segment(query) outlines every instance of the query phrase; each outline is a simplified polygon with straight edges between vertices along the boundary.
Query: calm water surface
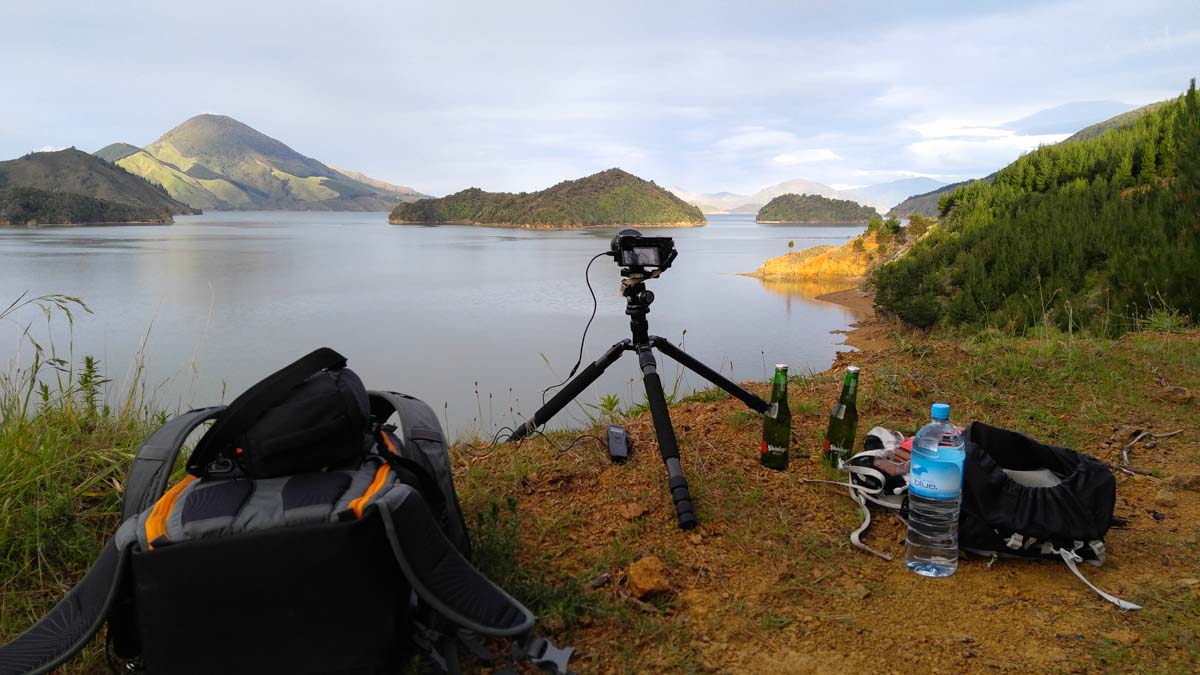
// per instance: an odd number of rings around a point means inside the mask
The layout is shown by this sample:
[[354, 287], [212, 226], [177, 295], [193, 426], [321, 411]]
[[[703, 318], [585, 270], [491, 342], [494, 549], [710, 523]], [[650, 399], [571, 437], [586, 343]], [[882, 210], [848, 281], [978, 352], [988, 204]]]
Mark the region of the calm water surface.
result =
[[[77, 318], [74, 330], [75, 354], [95, 354], [120, 386], [144, 336], [147, 368], [156, 399], [174, 409], [231, 399], [245, 387], [317, 346], [328, 345], [342, 352], [371, 388], [391, 388], [422, 397], [447, 417], [454, 432], [495, 429], [534, 412], [543, 387], [561, 381], [577, 358], [580, 337], [593, 305], [583, 277], [588, 259], [607, 248], [614, 230], [549, 232], [454, 226], [391, 226], [382, 213], [239, 212], [177, 218], [176, 225], [0, 230], [0, 306], [23, 292], [77, 294], [95, 311]], [[657, 297], [649, 317], [652, 333], [666, 337], [737, 380], [767, 379], [773, 363], [789, 363], [794, 371], [828, 368], [842, 338], [832, 333], [858, 318], [853, 311], [812, 298], [835, 287], [771, 285], [735, 273], [753, 271], [764, 259], [787, 252], [787, 242], [794, 239], [796, 250], [819, 244], [841, 244], [862, 231], [862, 226], [768, 226], [755, 224], [751, 215], [710, 216], [707, 227], [644, 232], [675, 237], [680, 254], [672, 268], [649, 285]], [[583, 351], [585, 364], [630, 332], [615, 263], [605, 256], [592, 265], [591, 278], [600, 306]], [[580, 400], [589, 404], [612, 392], [626, 404], [643, 399], [636, 360], [627, 354]], [[567, 409], [557, 418], [560, 425], [585, 419], [579, 408]], [[18, 325], [0, 325], [0, 337], [16, 345]], [[668, 386], [679, 371], [675, 363], [659, 359]], [[697, 375], [683, 374], [680, 392], [703, 386]], [[60, 345], [66, 345], [64, 325], [56, 325]], [[40, 319], [28, 311], [23, 320]]]

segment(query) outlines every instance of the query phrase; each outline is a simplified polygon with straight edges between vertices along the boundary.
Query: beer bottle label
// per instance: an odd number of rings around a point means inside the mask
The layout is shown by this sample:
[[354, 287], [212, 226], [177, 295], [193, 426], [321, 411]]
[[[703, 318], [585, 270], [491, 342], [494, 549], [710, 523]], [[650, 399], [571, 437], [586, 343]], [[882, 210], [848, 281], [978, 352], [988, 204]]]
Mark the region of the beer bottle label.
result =
[[765, 441], [763, 441], [761, 451], [763, 455], [782, 455], [787, 453], [787, 448], [778, 446], [770, 445]]

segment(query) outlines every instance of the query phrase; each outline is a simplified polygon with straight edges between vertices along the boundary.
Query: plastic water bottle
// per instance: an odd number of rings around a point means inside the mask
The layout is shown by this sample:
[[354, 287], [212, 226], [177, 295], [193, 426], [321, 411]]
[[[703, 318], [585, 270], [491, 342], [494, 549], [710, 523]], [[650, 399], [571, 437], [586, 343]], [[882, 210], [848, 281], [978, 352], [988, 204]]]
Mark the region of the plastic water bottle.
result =
[[920, 429], [913, 440], [909, 480], [909, 516], [905, 558], [906, 566], [918, 574], [931, 577], [951, 576], [956, 570], [958, 557], [958, 519], [961, 500], [962, 472], [965, 457], [964, 443], [956, 427], [950, 423], [950, 405], [936, 402], [931, 409], [932, 421]]

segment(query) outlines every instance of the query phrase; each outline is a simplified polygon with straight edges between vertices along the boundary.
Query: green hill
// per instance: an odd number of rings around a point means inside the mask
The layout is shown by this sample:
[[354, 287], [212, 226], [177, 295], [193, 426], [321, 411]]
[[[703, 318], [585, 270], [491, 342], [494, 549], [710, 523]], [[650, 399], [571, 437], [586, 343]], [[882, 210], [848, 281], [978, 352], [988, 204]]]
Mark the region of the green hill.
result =
[[1161, 101], [1144, 106], [1140, 108], [1116, 115], [1104, 121], [1086, 127], [1067, 138], [1063, 142], [1072, 142], [1086, 140], [1096, 137], [1110, 130], [1126, 127], [1130, 125], [1144, 114], [1156, 110], [1170, 101]]
[[167, 216], [198, 213], [196, 209], [171, 197], [165, 189], [149, 182], [117, 165], [108, 162], [93, 155], [72, 148], [63, 151], [32, 153], [18, 159], [0, 162], [0, 189], [19, 187], [30, 188], [47, 192], [64, 192], [139, 208]]
[[888, 211], [887, 216], [901, 218], [917, 215], [928, 217], [938, 217], [940, 213], [939, 206], [942, 197], [952, 193], [963, 187], [979, 180], [990, 182], [994, 179], [995, 173], [983, 179], [976, 179], [950, 184], [922, 194], [911, 196]]
[[140, 223], [168, 224], [172, 222], [171, 216], [164, 211], [128, 205], [67, 192], [53, 192], [23, 187], [0, 189], [0, 226], [33, 226], [53, 224]]
[[449, 223], [522, 227], [536, 229], [567, 229], [625, 225], [654, 227], [703, 225], [706, 221], [700, 210], [655, 184], [615, 168], [583, 178], [562, 182], [545, 190], [531, 193], [489, 193], [474, 187], [439, 199], [427, 199], [399, 205], [391, 213], [389, 221], [394, 224], [419, 223]]
[[876, 304], [913, 324], [990, 326], [1017, 332], [1048, 324], [1067, 330], [1117, 334], [1146, 316], [1200, 318], [1200, 161], [1200, 107], [1194, 83], [1185, 94], [1089, 138], [1038, 148], [996, 173], [994, 182], [976, 181], [943, 197], [943, 219], [903, 257], [875, 271]]
[[874, 208], [848, 200], [834, 199], [817, 195], [789, 193], [773, 198], [757, 212], [756, 223], [789, 223], [806, 224], [829, 223], [866, 223], [878, 214]]
[[144, 148], [117, 142], [97, 151], [97, 155], [164, 187], [173, 197], [204, 208], [223, 210], [280, 210], [387, 211], [405, 198], [414, 199], [417, 193], [404, 194], [347, 176], [232, 118], [220, 115], [202, 114], [189, 119]]

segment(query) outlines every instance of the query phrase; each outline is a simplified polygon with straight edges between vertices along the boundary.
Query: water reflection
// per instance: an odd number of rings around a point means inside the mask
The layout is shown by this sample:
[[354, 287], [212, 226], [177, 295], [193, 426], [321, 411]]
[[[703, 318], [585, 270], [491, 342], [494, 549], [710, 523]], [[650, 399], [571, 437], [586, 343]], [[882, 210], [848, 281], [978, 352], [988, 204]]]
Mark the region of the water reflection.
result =
[[[785, 306], [790, 317], [793, 309], [793, 302], [806, 309], [813, 307], [828, 307], [831, 303], [816, 299], [821, 295], [854, 288], [859, 284], [853, 279], [821, 280], [803, 280], [759, 279], [761, 286], [770, 292], [785, 297]], [[861, 314], [850, 308], [836, 305], [844, 310], [851, 321], [856, 321], [861, 318]]]

